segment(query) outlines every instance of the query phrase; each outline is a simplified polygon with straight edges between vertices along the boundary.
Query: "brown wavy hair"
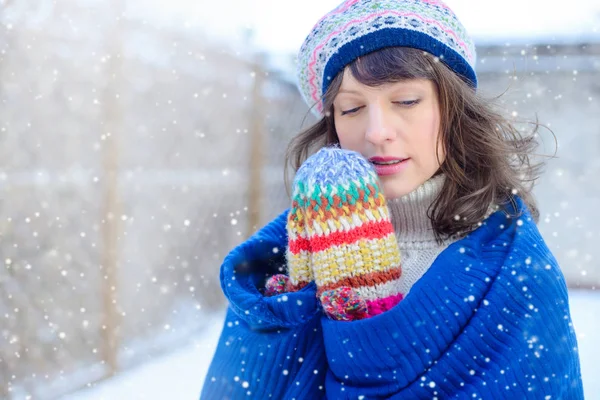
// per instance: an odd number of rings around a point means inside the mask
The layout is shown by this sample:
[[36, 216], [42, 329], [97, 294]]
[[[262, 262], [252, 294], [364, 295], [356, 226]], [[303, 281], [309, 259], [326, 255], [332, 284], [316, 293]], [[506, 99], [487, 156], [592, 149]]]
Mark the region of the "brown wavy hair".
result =
[[[537, 120], [530, 123], [533, 127], [527, 135], [521, 134], [512, 122], [495, 109], [494, 99], [484, 99], [469, 84], [437, 58], [428, 53], [416, 49], [401, 47], [391, 47], [371, 53], [356, 60], [347, 66], [354, 77], [361, 83], [373, 87], [387, 83], [418, 78], [431, 80], [435, 85], [440, 106], [441, 118], [439, 139], [444, 147], [447, 156], [436, 174], [445, 173], [446, 179], [441, 192], [428, 211], [437, 239], [457, 235], [461, 236], [476, 228], [485, 217], [491, 205], [496, 205], [510, 216], [517, 217], [515, 196], [521, 197], [537, 223], [540, 214], [531, 190], [541, 171], [543, 162], [533, 163], [534, 152], [538, 145], [537, 134], [540, 125]], [[333, 116], [333, 102], [341, 86], [343, 71], [334, 78], [323, 98], [325, 116], [315, 124], [294, 137], [287, 148], [285, 169], [286, 187], [290, 188], [288, 173], [289, 167], [296, 171], [308, 157], [322, 147], [339, 143]]]

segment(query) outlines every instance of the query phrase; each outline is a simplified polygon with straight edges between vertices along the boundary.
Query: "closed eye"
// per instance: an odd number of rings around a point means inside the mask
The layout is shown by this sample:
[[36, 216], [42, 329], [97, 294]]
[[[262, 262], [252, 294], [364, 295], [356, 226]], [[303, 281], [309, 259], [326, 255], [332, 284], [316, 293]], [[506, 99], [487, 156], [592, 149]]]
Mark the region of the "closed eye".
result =
[[342, 116], [347, 114], [351, 114], [356, 112], [362, 107], [358, 107], [348, 110], [342, 110], [341, 113]]
[[[394, 104], [398, 104], [398, 105], [406, 107], [410, 107], [416, 105], [421, 101], [417, 99], [418, 100], [411, 100], [394, 102]], [[355, 107], [355, 108], [347, 110], [342, 110], [341, 113], [342, 117], [344, 115], [351, 114], [355, 113], [363, 107]]]
[[411, 100], [395, 102], [393, 103], [403, 106], [408, 107], [413, 106], [419, 103], [421, 101], [417, 99], [418, 100]]

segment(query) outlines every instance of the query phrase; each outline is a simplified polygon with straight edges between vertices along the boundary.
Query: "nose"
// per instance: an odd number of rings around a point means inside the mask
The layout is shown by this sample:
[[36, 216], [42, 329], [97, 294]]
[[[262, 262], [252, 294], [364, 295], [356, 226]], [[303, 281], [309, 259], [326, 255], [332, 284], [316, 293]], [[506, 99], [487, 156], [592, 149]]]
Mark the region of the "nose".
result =
[[374, 145], [379, 145], [394, 138], [394, 130], [391, 119], [391, 115], [382, 107], [379, 105], [374, 105], [368, 108], [368, 118], [365, 136], [366, 140]]

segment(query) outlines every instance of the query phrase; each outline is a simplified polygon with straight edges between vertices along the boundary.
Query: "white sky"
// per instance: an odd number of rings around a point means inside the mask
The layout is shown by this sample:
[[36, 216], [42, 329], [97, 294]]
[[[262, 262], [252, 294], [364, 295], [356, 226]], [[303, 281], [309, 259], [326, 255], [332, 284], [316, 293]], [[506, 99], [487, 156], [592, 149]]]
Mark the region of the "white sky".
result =
[[[227, 0], [223, 1], [207, 0], [128, 0], [132, 3], [139, 2], [131, 11], [138, 15], [142, 12], [147, 13], [143, 18], [170, 24], [182, 24], [209, 32], [211, 35], [239, 40], [244, 27], [253, 27], [255, 31], [254, 43], [261, 48], [274, 52], [295, 53], [314, 24], [322, 15], [336, 6], [341, 0], [304, 0], [300, 2], [287, 0]], [[583, 36], [600, 38], [600, 0], [574, 0], [553, 5], [547, 0], [507, 0], [501, 1], [479, 0], [446, 0], [447, 4], [454, 10], [468, 30], [476, 39], [483, 40], [529, 39], [540, 36], [562, 40]]]

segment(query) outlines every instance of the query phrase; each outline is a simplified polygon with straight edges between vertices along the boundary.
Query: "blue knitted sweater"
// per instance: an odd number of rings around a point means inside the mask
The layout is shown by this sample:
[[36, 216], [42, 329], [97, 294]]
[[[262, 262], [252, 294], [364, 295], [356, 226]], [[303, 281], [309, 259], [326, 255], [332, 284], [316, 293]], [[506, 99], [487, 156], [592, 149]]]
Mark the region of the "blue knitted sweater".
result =
[[318, 310], [314, 282], [299, 292], [266, 298], [261, 293], [265, 277], [285, 270], [286, 211], [228, 255], [221, 268], [221, 286], [230, 303], [222, 333], [202, 391], [201, 399], [447, 399], [584, 399], [576, 339], [571, 320], [565, 281], [556, 261], [544, 242], [530, 214], [518, 199], [522, 214], [519, 218], [509, 218], [501, 211], [492, 215], [477, 229], [442, 252], [422, 278], [413, 286], [406, 298], [390, 311], [368, 319], [349, 322], [329, 320]]

